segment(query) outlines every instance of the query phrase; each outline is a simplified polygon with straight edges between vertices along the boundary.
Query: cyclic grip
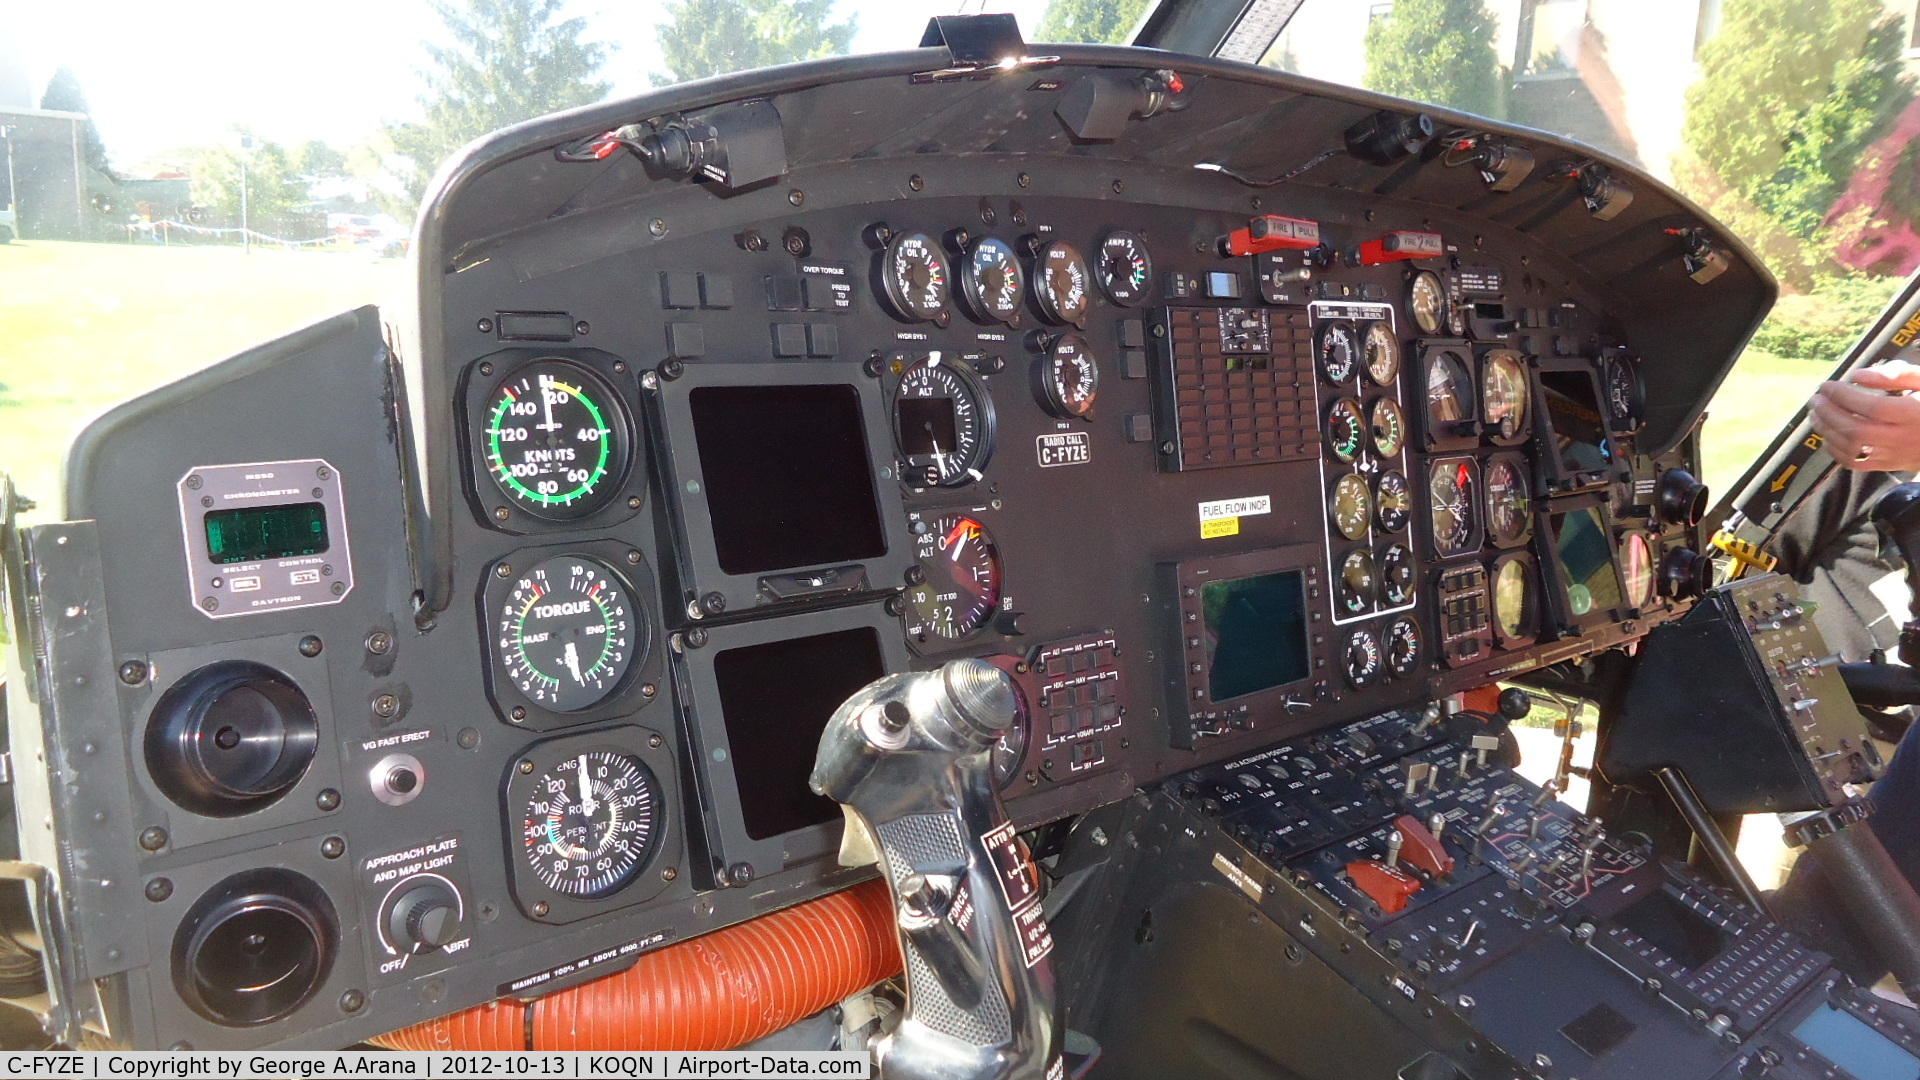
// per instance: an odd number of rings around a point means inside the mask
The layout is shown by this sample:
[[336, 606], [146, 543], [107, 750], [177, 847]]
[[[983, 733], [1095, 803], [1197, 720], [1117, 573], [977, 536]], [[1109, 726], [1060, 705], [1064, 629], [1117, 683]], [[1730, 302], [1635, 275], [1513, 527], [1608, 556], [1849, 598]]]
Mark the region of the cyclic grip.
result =
[[840, 859], [846, 865], [884, 861], [906, 961], [910, 1001], [899, 1029], [874, 1046], [879, 1075], [891, 1079], [1039, 1080], [1063, 1075], [1051, 960], [1052, 939], [1043, 916], [1037, 871], [1016, 836], [994, 785], [990, 750], [1016, 714], [1015, 690], [1005, 674], [980, 660], [962, 659], [931, 672], [889, 676], [870, 684], [840, 706], [824, 731], [810, 783], [814, 791], [842, 803], [848, 824]]

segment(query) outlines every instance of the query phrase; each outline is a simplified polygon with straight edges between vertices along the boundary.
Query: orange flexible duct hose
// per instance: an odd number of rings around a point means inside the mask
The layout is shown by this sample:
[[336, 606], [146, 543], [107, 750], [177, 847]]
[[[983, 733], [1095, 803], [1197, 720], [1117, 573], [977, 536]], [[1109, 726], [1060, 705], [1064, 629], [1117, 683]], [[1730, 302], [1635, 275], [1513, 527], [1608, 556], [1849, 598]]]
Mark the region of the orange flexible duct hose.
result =
[[372, 1041], [389, 1049], [426, 1051], [617, 1050], [716, 1050], [732, 1048], [785, 1027], [902, 970], [888, 888], [875, 880], [644, 955], [626, 971], [527, 1003], [503, 999], [385, 1035]]

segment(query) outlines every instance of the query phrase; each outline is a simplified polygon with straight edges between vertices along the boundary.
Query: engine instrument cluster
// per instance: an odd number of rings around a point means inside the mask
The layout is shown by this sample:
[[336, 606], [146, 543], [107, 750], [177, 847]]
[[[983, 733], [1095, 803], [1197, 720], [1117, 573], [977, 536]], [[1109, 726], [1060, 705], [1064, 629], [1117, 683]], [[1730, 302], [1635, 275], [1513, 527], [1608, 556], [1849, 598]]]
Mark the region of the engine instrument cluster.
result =
[[[1772, 289], [1744, 255], [1705, 286], [1690, 280], [1668, 229], [1707, 227], [1649, 177], [1627, 212], [1601, 221], [1544, 176], [1505, 193], [1429, 154], [1377, 165], [1353, 140], [1377, 105], [1282, 73], [1198, 60], [1164, 83], [1165, 55], [1062, 47], [1046, 72], [925, 80], [934, 50], [784, 72], [753, 105], [663, 96], [598, 106], [478, 143], [423, 215], [418, 355], [392, 362], [373, 311], [351, 313], [129, 404], [95, 424], [74, 449], [66, 522], [31, 535], [33, 558], [80, 569], [21, 581], [42, 612], [80, 611], [40, 657], [48, 761], [54, 829], [23, 857], [65, 868], [78, 847], [110, 853], [61, 894], [83, 945], [60, 961], [73, 989], [106, 980], [89, 1021], [130, 1046], [331, 1047], [503, 996], [544, 993], [613, 971], [651, 950], [846, 885], [866, 872], [837, 865], [841, 813], [806, 787], [820, 733], [836, 706], [871, 680], [971, 655], [1013, 676], [1023, 713], [993, 757], [1012, 818], [1024, 828], [1111, 804], [1162, 778], [1629, 641], [1685, 613], [1701, 580], [1693, 424]], [[555, 151], [640, 119], [660, 129], [725, 114], [734, 158], [689, 180], [622, 152], [587, 164]], [[179, 992], [238, 947], [236, 889], [270, 897], [286, 917], [285, 969], [271, 992], [233, 984], [217, 1004]], [[1109, 91], [1145, 78], [1178, 108], [1109, 122], [1073, 110], [1072, 86]], [[725, 187], [752, 145], [779, 158], [761, 180]], [[1542, 159], [1590, 152], [1513, 130]], [[907, 95], [884, 119], [867, 111], [875, 94]]]

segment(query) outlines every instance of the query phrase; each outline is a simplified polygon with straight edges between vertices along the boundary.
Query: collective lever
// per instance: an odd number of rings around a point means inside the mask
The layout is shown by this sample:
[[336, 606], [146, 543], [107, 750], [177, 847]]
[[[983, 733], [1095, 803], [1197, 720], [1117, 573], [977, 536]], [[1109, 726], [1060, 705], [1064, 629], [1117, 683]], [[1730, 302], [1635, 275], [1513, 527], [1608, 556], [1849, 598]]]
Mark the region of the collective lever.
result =
[[840, 859], [845, 866], [879, 862], [886, 871], [907, 963], [908, 1005], [898, 1029], [873, 1045], [878, 1075], [886, 1080], [1043, 1080], [1061, 1075], [1061, 1037], [1050, 956], [1052, 940], [1042, 912], [1039, 875], [1009, 821], [992, 778], [991, 748], [1017, 715], [1013, 684], [1003, 672], [981, 661], [963, 658], [934, 671], [889, 676], [870, 684], [843, 703], [824, 730], [810, 781], [813, 791], [840, 802], [847, 820]]

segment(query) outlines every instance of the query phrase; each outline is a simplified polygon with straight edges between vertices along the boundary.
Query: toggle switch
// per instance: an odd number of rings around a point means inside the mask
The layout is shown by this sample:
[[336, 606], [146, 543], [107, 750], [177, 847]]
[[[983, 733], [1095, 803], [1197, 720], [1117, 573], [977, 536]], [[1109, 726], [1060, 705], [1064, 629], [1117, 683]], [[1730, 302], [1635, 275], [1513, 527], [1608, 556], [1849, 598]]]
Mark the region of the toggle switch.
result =
[[[1396, 835], [1402, 839], [1400, 853], [1407, 863], [1435, 877], [1446, 877], [1454, 871], [1454, 860], [1446, 851], [1436, 832], [1412, 815], [1401, 815], [1394, 820]], [[1435, 814], [1435, 822], [1443, 824], [1445, 819]]]
[[1373, 860], [1357, 860], [1347, 864], [1346, 870], [1355, 887], [1375, 902], [1384, 913], [1393, 914], [1404, 910], [1409, 899], [1421, 889], [1421, 883], [1411, 875]]

